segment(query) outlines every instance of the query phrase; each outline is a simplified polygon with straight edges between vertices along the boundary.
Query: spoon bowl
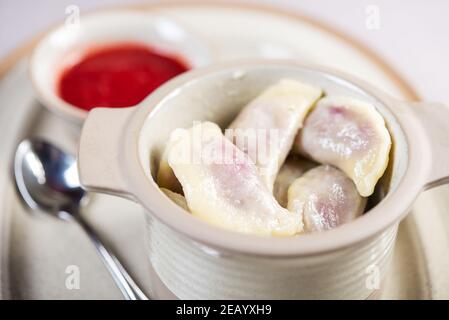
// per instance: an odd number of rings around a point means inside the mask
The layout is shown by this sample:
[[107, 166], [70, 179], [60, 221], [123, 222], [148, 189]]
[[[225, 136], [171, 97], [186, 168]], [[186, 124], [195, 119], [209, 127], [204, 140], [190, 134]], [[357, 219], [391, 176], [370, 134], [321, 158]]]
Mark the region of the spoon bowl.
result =
[[25, 140], [21, 142], [17, 149], [14, 165], [14, 172], [17, 187], [24, 201], [31, 209], [35, 210], [40, 209], [40, 211], [55, 215], [60, 218], [67, 219], [77, 212], [76, 210], [67, 210], [75, 206], [79, 206], [86, 194], [80, 185], [78, 177], [76, 162], [75, 158], [52, 145], [40, 139], [34, 139], [32, 140]]

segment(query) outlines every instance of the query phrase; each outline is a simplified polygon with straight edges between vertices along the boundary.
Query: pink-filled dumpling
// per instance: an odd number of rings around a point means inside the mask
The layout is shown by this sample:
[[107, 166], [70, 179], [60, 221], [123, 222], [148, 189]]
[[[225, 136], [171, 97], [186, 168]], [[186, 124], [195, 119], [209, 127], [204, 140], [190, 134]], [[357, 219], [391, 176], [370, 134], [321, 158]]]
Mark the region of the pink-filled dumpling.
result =
[[383, 118], [373, 105], [350, 97], [326, 97], [320, 100], [305, 120], [304, 126], [295, 139], [294, 151], [323, 164], [331, 164], [346, 173], [354, 182], [360, 194], [365, 197], [369, 196], [373, 193], [376, 184], [386, 170], [388, 164], [391, 145], [391, 139]]
[[340, 225], [351, 221], [363, 214], [366, 202], [366, 199], [359, 195], [353, 182], [345, 173], [334, 167], [327, 165], [321, 165], [310, 170], [292, 183], [288, 190], [288, 210], [302, 216], [305, 232], [310, 232], [330, 230]]
[[307, 159], [300, 157], [296, 155], [290, 155], [286, 160], [279, 171], [274, 184], [273, 192], [274, 196], [281, 206], [286, 208], [288, 203], [288, 189], [292, 183], [306, 172], [317, 165], [317, 164]]
[[237, 232], [259, 235], [288, 236], [294, 235], [302, 231], [302, 223], [300, 215], [290, 212], [279, 205], [259, 174], [258, 169], [251, 159], [222, 134], [221, 130], [216, 124], [209, 122], [202, 122], [189, 129], [177, 129], [172, 133], [169, 144], [168, 157], [168, 163], [181, 184], [188, 207], [191, 213], [202, 220], [218, 227]]
[[304, 83], [297, 80], [285, 78], [265, 89], [261, 94], [247, 104], [237, 116], [226, 131], [226, 136], [231, 133], [230, 137], [234, 144], [250, 156], [257, 166], [262, 177], [269, 189], [272, 190], [277, 173], [284, 162], [293, 145], [296, 134], [301, 127], [307, 114], [322, 94], [321, 88]]

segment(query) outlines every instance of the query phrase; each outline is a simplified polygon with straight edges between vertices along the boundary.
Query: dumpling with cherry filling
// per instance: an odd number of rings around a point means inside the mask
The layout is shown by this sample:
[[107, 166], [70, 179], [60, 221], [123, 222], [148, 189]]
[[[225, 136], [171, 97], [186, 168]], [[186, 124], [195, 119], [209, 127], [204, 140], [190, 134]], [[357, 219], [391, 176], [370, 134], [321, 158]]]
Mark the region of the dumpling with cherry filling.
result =
[[263, 179], [270, 190], [272, 190], [275, 179], [280, 167], [284, 162], [292, 147], [297, 132], [303, 125], [304, 118], [314, 104], [322, 96], [322, 90], [318, 87], [303, 83], [297, 80], [285, 78], [266, 89], [258, 96], [246, 105], [234, 120], [229, 127], [234, 144], [250, 156], [258, 167]]
[[288, 210], [302, 216], [305, 232], [323, 231], [332, 229], [340, 225], [351, 221], [363, 214], [366, 202], [366, 199], [359, 195], [353, 182], [345, 173], [334, 167], [327, 165], [323, 165], [311, 169], [299, 178], [294, 181], [288, 190]]
[[320, 163], [333, 165], [346, 173], [354, 182], [360, 194], [366, 197], [373, 193], [376, 184], [387, 168], [391, 143], [391, 139], [383, 118], [373, 105], [350, 97], [326, 97], [321, 99], [307, 117], [303, 128], [299, 133], [295, 141], [294, 151], [306, 156]]
[[296, 155], [289, 155], [279, 171], [274, 184], [273, 193], [276, 199], [282, 207], [287, 207], [288, 201], [288, 189], [292, 183], [306, 172], [317, 165], [316, 163], [304, 158], [300, 157]]
[[279, 205], [266, 185], [259, 175], [257, 167], [249, 157], [222, 134], [221, 130], [216, 124], [209, 122], [204, 122], [194, 126], [190, 129], [177, 129], [172, 133], [169, 145], [168, 162], [182, 186], [188, 207], [193, 215], [211, 224], [228, 230], [250, 234], [263, 235], [286, 236], [294, 235], [302, 231], [302, 223], [300, 215], [290, 212]]

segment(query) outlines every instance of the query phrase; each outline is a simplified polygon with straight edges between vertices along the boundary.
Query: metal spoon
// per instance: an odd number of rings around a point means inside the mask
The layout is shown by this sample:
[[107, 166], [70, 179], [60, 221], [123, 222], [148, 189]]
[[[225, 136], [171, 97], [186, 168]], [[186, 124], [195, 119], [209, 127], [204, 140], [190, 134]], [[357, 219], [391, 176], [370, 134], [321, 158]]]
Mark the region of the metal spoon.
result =
[[76, 161], [74, 157], [65, 153], [51, 144], [40, 139], [22, 140], [16, 151], [14, 163], [14, 171], [16, 186], [25, 204], [34, 210], [38, 209], [61, 219], [77, 222], [84, 230], [92, 241], [99, 253], [101, 258], [121, 292], [127, 300], [149, 300], [135, 283], [119, 261], [101, 241], [95, 232], [83, 218], [80, 213], [81, 202], [87, 193], [81, 187], [79, 182]]

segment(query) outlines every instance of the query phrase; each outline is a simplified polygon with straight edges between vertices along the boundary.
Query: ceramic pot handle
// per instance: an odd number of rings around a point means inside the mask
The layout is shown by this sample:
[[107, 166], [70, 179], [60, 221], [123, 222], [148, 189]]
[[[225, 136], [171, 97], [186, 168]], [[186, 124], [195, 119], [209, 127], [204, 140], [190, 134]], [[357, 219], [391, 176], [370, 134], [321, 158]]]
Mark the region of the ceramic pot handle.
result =
[[121, 172], [120, 159], [121, 149], [120, 151], [122, 133], [129, 117], [135, 108], [121, 108], [117, 109], [107, 108], [96, 108], [90, 112], [83, 126], [80, 139], [78, 153], [78, 166], [81, 185], [88, 190], [111, 194], [131, 199], [133, 198], [128, 192]]
[[432, 167], [429, 174], [425, 188], [427, 189], [433, 187], [443, 184], [449, 183], [449, 107], [443, 104], [437, 103], [410, 103], [411, 108], [415, 113], [423, 126], [431, 148], [431, 154], [427, 155], [431, 158]]

